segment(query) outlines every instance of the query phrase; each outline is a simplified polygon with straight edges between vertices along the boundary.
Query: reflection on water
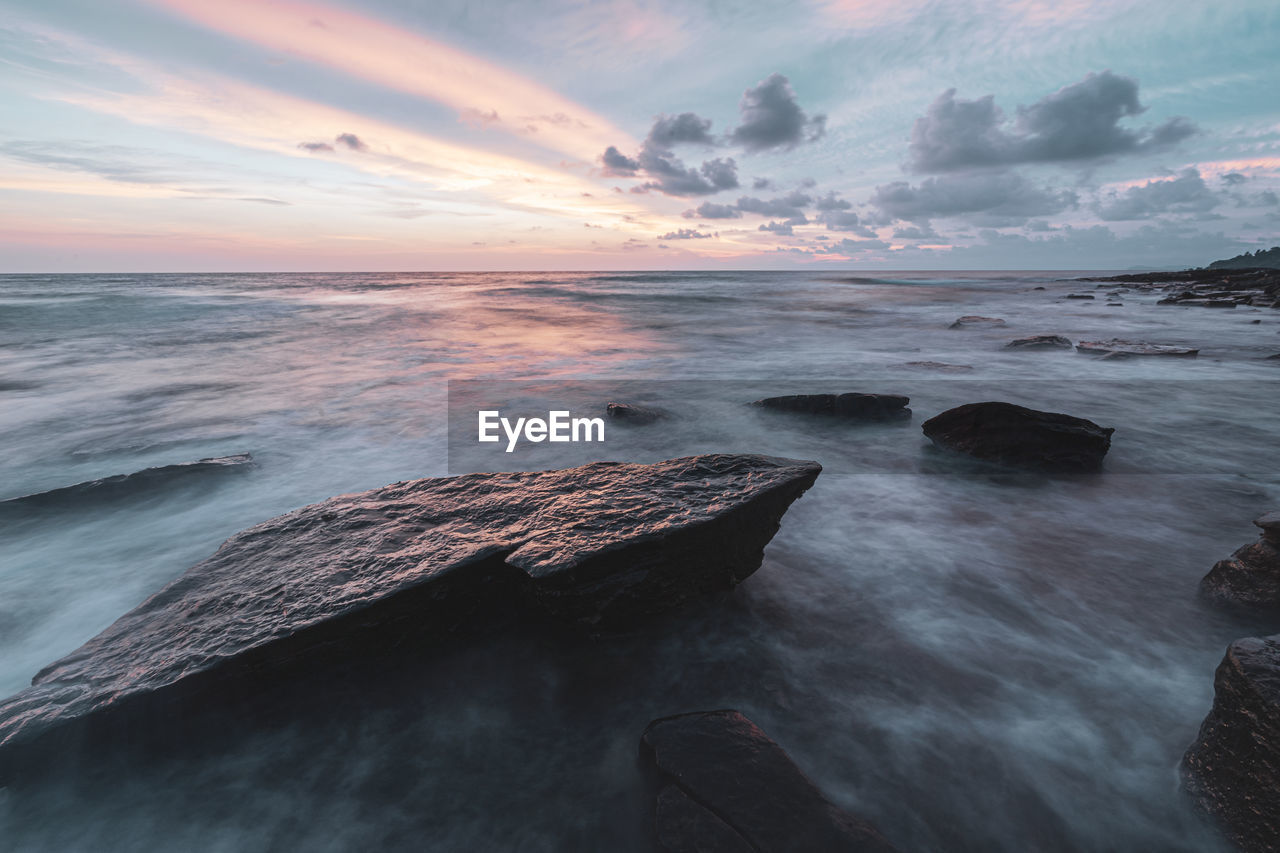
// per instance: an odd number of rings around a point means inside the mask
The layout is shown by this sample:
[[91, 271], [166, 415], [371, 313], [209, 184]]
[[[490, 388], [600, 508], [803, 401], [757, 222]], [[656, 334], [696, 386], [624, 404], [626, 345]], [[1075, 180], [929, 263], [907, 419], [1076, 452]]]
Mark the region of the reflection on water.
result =
[[[1212, 700], [1211, 672], [1229, 639], [1267, 629], [1198, 605], [1194, 586], [1213, 562], [1256, 536], [1249, 519], [1280, 502], [1280, 474], [1266, 461], [1277, 441], [1276, 392], [1279, 312], [1167, 310], [1131, 293], [1122, 309], [1060, 297], [1086, 286], [1048, 274], [511, 274], [429, 275], [8, 276], [0, 285], [0, 499], [196, 458], [251, 452], [259, 466], [234, 477], [189, 481], [81, 512], [0, 525], [0, 691], [17, 692], [42, 665], [67, 653], [242, 528], [304, 503], [397, 480], [494, 465], [486, 458], [446, 455], [447, 379], [535, 379], [537, 392], [602, 406], [597, 378], [671, 411], [673, 420], [622, 434], [608, 452], [645, 460], [706, 450], [784, 453], [823, 461], [829, 469], [788, 514], [760, 572], [736, 592], [629, 635], [591, 640], [522, 630], [470, 641], [391, 677], [335, 682], [321, 707], [269, 732], [228, 730], [216, 748], [125, 767], [79, 756], [78, 772], [0, 793], [0, 832], [20, 849], [349, 849], [360, 847], [551, 850], [646, 850], [645, 803], [633, 756], [648, 719], [691, 709], [738, 706], [778, 739], [834, 800], [874, 821], [904, 850], [1215, 849], [1218, 843], [1179, 799], [1174, 767]], [[918, 422], [973, 394], [1063, 410], [1118, 428], [1105, 476], [1051, 480], [980, 476], [929, 453]], [[865, 430], [764, 418], [739, 404], [748, 387], [759, 394], [856, 390], [910, 393], [915, 421]], [[1004, 352], [1007, 339], [1045, 333], [1084, 339], [1130, 338], [1202, 347], [1200, 359], [1103, 361], [1067, 352]], [[546, 445], [513, 467], [581, 462], [581, 449]], [[955, 381], [901, 367], [911, 360], [973, 365]], [[1005, 328], [948, 330], [962, 313], [1004, 317]]]

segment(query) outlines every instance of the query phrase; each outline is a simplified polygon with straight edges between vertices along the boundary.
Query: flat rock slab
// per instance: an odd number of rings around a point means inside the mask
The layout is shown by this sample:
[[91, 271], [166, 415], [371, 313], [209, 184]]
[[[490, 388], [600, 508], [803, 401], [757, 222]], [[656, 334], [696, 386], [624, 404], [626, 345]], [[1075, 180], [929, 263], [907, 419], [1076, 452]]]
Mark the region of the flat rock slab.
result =
[[770, 397], [755, 401], [752, 405], [778, 410], [811, 414], [831, 415], [858, 420], [885, 420], [909, 418], [912, 410], [906, 408], [910, 397], [899, 395], [877, 394], [851, 392], [840, 394], [817, 394]]
[[1101, 355], [1194, 357], [1199, 354], [1199, 349], [1154, 344], [1116, 339], [1105, 341], [1081, 341], [1076, 347], [1078, 352]]
[[1280, 635], [1261, 638], [1247, 638], [1232, 642], [1215, 674], [1215, 699], [1211, 710], [1201, 726], [1197, 740], [1184, 755], [1180, 770], [1185, 789], [1199, 808], [1216, 819], [1233, 842], [1246, 853], [1280, 850]]
[[263, 670], [276, 672], [319, 655], [325, 660], [364, 638], [418, 633], [459, 622], [487, 602], [498, 599], [595, 626], [627, 626], [705, 592], [732, 587], [756, 571], [786, 509], [817, 479], [818, 463], [762, 456], [713, 454], [645, 464], [603, 462], [557, 471], [478, 474], [404, 482], [363, 493], [339, 496], [264, 522], [229, 539], [216, 552], [68, 656], [40, 670], [28, 689], [0, 703], [0, 781], [7, 777], [8, 754], [69, 724], [127, 713], [130, 707], [200, 701]]
[[825, 851], [851, 853], [885, 853], [895, 850], [874, 827], [834, 806], [792, 761], [785, 751], [745, 716], [735, 710], [719, 710], [665, 717], [651, 722], [641, 738], [641, 760], [655, 768], [662, 784], [655, 802], [655, 829], [660, 846], [667, 851], [756, 851], [763, 853], [790, 851]]
[[201, 459], [197, 461], [147, 468], [128, 474], [115, 475], [0, 501], [0, 517], [11, 513], [81, 508], [88, 504], [110, 503], [151, 494], [163, 488], [197, 478], [245, 471], [255, 467], [250, 453], [228, 456]]
[[998, 464], [1057, 472], [1097, 471], [1109, 449], [1113, 428], [1104, 428], [1088, 420], [1064, 414], [1040, 411], [1004, 402], [984, 402], [963, 405], [939, 414], [922, 425], [923, 433], [938, 446]]
[[1005, 319], [980, 316], [976, 315], [967, 315], [959, 318], [950, 325], [952, 329], [982, 327], [993, 327], [1004, 326], [1006, 323]]
[[1031, 337], [1016, 339], [1011, 341], [1005, 345], [1005, 349], [1071, 349], [1073, 345], [1071, 339], [1058, 335], [1037, 335]]

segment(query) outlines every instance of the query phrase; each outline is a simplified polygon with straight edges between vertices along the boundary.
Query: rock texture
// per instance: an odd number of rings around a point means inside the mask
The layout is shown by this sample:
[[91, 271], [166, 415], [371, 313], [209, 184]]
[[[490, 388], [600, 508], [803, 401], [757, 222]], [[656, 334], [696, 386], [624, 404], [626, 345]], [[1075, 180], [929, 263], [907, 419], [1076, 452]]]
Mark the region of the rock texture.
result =
[[927, 420], [922, 426], [924, 434], [939, 446], [994, 463], [1059, 472], [1097, 471], [1110, 446], [1113, 428], [1103, 428], [1088, 420], [1068, 415], [1035, 410], [1003, 402], [983, 402], [959, 406]]
[[650, 464], [598, 463], [558, 471], [477, 474], [399, 483], [365, 493], [339, 496], [265, 522], [231, 537], [218, 551], [65, 658], [40, 670], [30, 688], [0, 703], [0, 781], [7, 777], [10, 752], [77, 722], [123, 714], [131, 708], [206, 700], [240, 679], [334, 656], [373, 637], [382, 646], [464, 621], [495, 600], [594, 625], [625, 626], [705, 592], [732, 587], [755, 571], [788, 506], [813, 484], [821, 469], [817, 463], [761, 456], [716, 454]]
[[1201, 593], [1212, 600], [1222, 603], [1262, 609], [1280, 609], [1280, 509], [1266, 514], [1253, 521], [1262, 531], [1262, 538], [1257, 542], [1242, 546], [1228, 559], [1219, 561], [1202, 580], [1200, 586]]
[[1038, 335], [1029, 337], [1012, 340], [1004, 347], [1007, 349], [1071, 349], [1073, 345], [1070, 339], [1059, 335]]
[[996, 318], [974, 315], [967, 315], [959, 318], [952, 323], [950, 328], [955, 329], [977, 327], [989, 327], [1004, 326], [1006, 321], [1001, 318]]
[[1199, 349], [1154, 344], [1116, 339], [1105, 341], [1082, 341], [1075, 347], [1079, 352], [1098, 355], [1195, 357], [1199, 354]]
[[793, 395], [766, 398], [755, 401], [752, 405], [779, 410], [815, 414], [834, 415], [851, 419], [868, 420], [883, 420], [909, 418], [912, 412], [907, 406], [910, 397], [899, 395], [856, 393], [831, 394]]
[[655, 802], [655, 830], [661, 848], [668, 851], [753, 851], [760, 853], [780, 853], [784, 851], [823, 851], [827, 853], [887, 853], [894, 849], [874, 827], [833, 806], [781, 748], [744, 715], [730, 709], [671, 716], [650, 722], [641, 739], [641, 760], [655, 769], [661, 786]]
[[1215, 675], [1215, 700], [1195, 742], [1185, 754], [1180, 768], [1184, 786], [1198, 807], [1218, 820], [1229, 838], [1246, 853], [1280, 850], [1280, 635], [1238, 640], [1231, 644]]
[[246, 471], [255, 466], [250, 454], [244, 453], [229, 456], [203, 459], [197, 461], [149, 468], [127, 474], [116, 475], [0, 501], [0, 517], [13, 513], [83, 507], [88, 504], [113, 502], [152, 494], [162, 488], [197, 478]]
[[611, 402], [606, 405], [606, 414], [611, 418], [620, 422], [635, 425], [649, 424], [665, 418], [668, 414], [665, 410], [649, 407], [644, 407], [625, 403]]

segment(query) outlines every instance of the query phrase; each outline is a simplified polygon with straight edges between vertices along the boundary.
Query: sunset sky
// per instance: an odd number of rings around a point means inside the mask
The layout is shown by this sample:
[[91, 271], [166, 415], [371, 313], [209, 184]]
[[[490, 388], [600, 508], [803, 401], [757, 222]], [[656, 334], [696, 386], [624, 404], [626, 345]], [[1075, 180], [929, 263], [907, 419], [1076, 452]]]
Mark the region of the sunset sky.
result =
[[869, 268], [1101, 268], [1193, 265], [1280, 242], [1280, 7], [1275, 1], [1031, 0], [812, 0], [808, 2], [558, 2], [227, 0], [0, 0], [0, 272], [67, 271]]

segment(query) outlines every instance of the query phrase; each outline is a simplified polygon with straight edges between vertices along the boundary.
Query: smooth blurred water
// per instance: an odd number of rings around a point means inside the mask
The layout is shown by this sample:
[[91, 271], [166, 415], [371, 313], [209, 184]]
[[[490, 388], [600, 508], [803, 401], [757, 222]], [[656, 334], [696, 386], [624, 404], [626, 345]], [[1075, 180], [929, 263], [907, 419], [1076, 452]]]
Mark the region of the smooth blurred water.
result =
[[[1155, 295], [1127, 293], [1122, 308], [1063, 296], [1096, 288], [1058, 273], [861, 274], [761, 273], [0, 276], [0, 499], [154, 466], [251, 451], [255, 470], [0, 526], [0, 691], [18, 692], [41, 666], [69, 652], [244, 527], [305, 503], [402, 479], [495, 467], [492, 457], [447, 438], [448, 380], [537, 380], [512, 389], [513, 405], [551, 395], [594, 406], [606, 389], [672, 411], [669, 422], [610, 435], [609, 458], [657, 459], [707, 450], [754, 451], [819, 459], [828, 470], [787, 515], [760, 571], [736, 591], [633, 634], [591, 640], [523, 634], [478, 640], [367, 696], [334, 695], [332, 706], [283, 730], [242, 733], [216, 752], [112, 770], [108, 785], [86, 754], [82, 776], [0, 789], [0, 833], [7, 848], [39, 850], [263, 849], [645, 850], [647, 801], [634, 760], [638, 735], [650, 718], [689, 710], [737, 706], [770, 732], [837, 803], [871, 819], [903, 850], [1215, 850], [1219, 843], [1179, 796], [1175, 766], [1212, 701], [1212, 671], [1230, 639], [1277, 628], [1218, 613], [1196, 602], [1196, 583], [1212, 563], [1257, 535], [1248, 520], [1280, 503], [1278, 395], [1280, 310], [1156, 308]], [[991, 477], [930, 450], [918, 423], [952, 404], [995, 398], [1077, 414], [1117, 428], [1105, 474], [1056, 480]], [[913, 423], [861, 428], [766, 416], [740, 404], [765, 394], [849, 390], [910, 393]], [[1045, 332], [1086, 340], [1121, 337], [1201, 347], [1199, 359], [1102, 361], [1069, 351], [1005, 352], [1007, 340]], [[575, 465], [590, 448], [543, 445], [511, 467]], [[965, 313], [1005, 318], [1003, 328], [951, 330], [948, 324]], [[946, 373], [907, 362], [973, 366]]]

